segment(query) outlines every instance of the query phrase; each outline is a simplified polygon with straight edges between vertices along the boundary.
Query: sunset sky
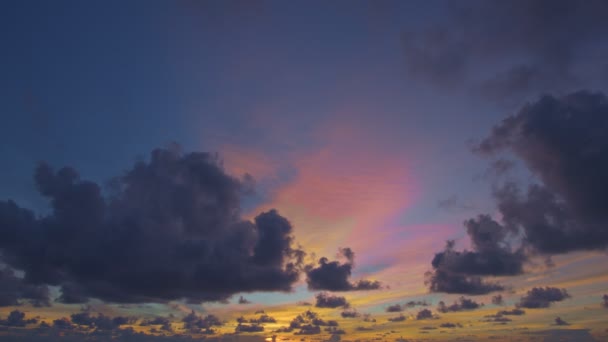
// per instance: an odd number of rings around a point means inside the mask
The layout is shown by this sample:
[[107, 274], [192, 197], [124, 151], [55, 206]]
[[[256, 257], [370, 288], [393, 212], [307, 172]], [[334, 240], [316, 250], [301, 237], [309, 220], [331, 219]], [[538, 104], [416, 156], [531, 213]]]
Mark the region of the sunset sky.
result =
[[175, 341], [193, 338], [211, 341], [433, 341], [522, 340], [608, 341], [608, 2], [602, 0], [326, 1], [139, 1], [6, 1], [0, 2], [0, 158], [0, 341], [79, 341], [84, 340]]

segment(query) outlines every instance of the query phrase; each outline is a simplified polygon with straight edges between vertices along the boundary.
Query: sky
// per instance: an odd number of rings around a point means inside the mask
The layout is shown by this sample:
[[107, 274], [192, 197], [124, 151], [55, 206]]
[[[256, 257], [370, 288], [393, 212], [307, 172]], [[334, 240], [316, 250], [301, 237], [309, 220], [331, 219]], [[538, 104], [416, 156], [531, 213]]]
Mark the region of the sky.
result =
[[153, 1], [25, 1], [0, 3], [0, 116], [0, 339], [14, 341], [112, 340], [143, 341], [207, 340], [212, 341], [400, 341], [541, 340], [607, 341], [608, 275], [606, 265], [608, 235], [608, 45], [608, 3], [599, 0], [463, 1]]

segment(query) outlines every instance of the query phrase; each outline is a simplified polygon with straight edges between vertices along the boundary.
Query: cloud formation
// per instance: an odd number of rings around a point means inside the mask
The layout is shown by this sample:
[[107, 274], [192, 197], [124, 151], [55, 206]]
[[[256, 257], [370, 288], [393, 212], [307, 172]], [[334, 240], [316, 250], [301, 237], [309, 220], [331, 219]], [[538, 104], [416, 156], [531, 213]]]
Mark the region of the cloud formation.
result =
[[[162, 302], [179, 299], [195, 302], [224, 300], [239, 292], [264, 291], [289, 291], [298, 278], [303, 252], [293, 246], [293, 229], [289, 221], [273, 210], [259, 214], [253, 222], [241, 219], [239, 215], [241, 197], [250, 190], [247, 183], [226, 174], [216, 156], [205, 153], [183, 153], [177, 147], [153, 150], [148, 161], [139, 161], [123, 175], [115, 178], [106, 196], [98, 184], [81, 179], [74, 169], [66, 167], [56, 171], [43, 162], [36, 168], [35, 179], [38, 190], [51, 204], [51, 213], [42, 218], [10, 201], [0, 201], [0, 241], [1, 261], [13, 268], [24, 272], [22, 292], [8, 291], [11, 297], [1, 299], [8, 302], [21, 298], [45, 304], [44, 285], [61, 285], [62, 294], [59, 300], [68, 303], [76, 303], [95, 298], [110, 302]], [[15, 283], [15, 277], [5, 269], [0, 276]]]
[[484, 305], [476, 302], [469, 298], [461, 297], [451, 305], [446, 305], [442, 300], [438, 304], [437, 311], [444, 313], [451, 312], [456, 312], [466, 310], [473, 310], [478, 308]]
[[472, 250], [456, 251], [454, 247], [454, 241], [448, 241], [443, 251], [435, 254], [431, 263], [433, 270], [427, 274], [427, 284], [432, 292], [439, 292], [469, 294], [482, 294], [505, 289], [501, 284], [484, 281], [481, 276], [517, 275], [523, 273], [523, 265], [527, 258], [522, 249], [513, 250], [506, 239], [511, 232], [487, 215], [480, 215], [476, 218], [467, 220], [464, 224], [467, 233], [471, 241]]
[[406, 66], [410, 77], [446, 88], [469, 87], [494, 100], [500, 100], [524, 96], [532, 92], [563, 91], [579, 85], [581, 79], [591, 80], [600, 78], [592, 71], [605, 68], [605, 61], [598, 56], [605, 56], [606, 50], [603, 40], [608, 31], [608, 25], [602, 15], [608, 11], [608, 4], [600, 0], [593, 0], [580, 2], [564, 0], [539, 0], [511, 2], [479, 0], [460, 2], [451, 6], [445, 18], [417, 30], [404, 33], [403, 42]]
[[553, 287], [534, 287], [525, 294], [520, 300], [517, 307], [532, 308], [546, 308], [550, 306], [553, 302], [558, 302], [570, 298], [569, 293], [565, 289], [561, 289]]
[[340, 291], [374, 290], [382, 288], [381, 282], [362, 279], [353, 283], [349, 281], [354, 265], [354, 252], [348, 247], [339, 249], [339, 254], [347, 260], [341, 264], [339, 261], [330, 261], [324, 257], [320, 258], [317, 267], [310, 265], [306, 267], [308, 289], [313, 290]]
[[493, 129], [490, 135], [479, 144], [477, 151], [483, 155], [494, 156], [503, 151], [511, 152], [521, 159], [539, 181], [523, 191], [517, 184], [508, 183], [495, 190], [495, 195], [505, 226], [510, 229], [520, 230], [525, 234], [524, 244], [540, 253], [553, 254], [581, 250], [605, 250], [608, 245], [608, 205], [603, 198], [608, 188], [608, 181], [605, 176], [608, 172], [608, 99], [604, 94], [581, 91], [559, 97], [545, 96], [525, 106], [517, 113], [508, 117]]
[[350, 306], [345, 297], [341, 296], [337, 296], [328, 294], [328, 293], [323, 292], [316, 295], [316, 299], [315, 306], [321, 308], [333, 308], [342, 307], [347, 308]]

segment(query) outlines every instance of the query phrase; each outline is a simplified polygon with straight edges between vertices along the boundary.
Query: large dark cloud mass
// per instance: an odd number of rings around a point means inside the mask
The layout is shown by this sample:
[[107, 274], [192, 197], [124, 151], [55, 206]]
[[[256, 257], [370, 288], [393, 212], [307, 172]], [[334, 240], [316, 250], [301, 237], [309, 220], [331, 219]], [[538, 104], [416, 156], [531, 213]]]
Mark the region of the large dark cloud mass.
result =
[[46, 285], [38, 285], [25, 282], [22, 278], [18, 277], [12, 269], [0, 267], [0, 306], [16, 306], [25, 301], [37, 307], [50, 305], [50, 291]]
[[495, 194], [505, 225], [513, 229], [522, 229], [525, 236], [525, 244], [542, 253], [562, 253], [578, 250], [605, 249], [608, 245], [608, 202], [604, 199], [608, 189], [608, 99], [604, 94], [581, 91], [557, 98], [552, 96], [544, 96], [537, 101], [526, 105], [517, 113], [503, 120], [479, 146], [478, 150], [485, 155], [495, 155], [505, 149], [520, 158], [541, 183], [529, 186], [524, 192], [515, 184], [507, 184], [497, 190]]
[[4, 305], [13, 305], [20, 297], [43, 305], [47, 300], [46, 285], [61, 286], [63, 292], [59, 300], [68, 303], [84, 302], [90, 297], [112, 302], [161, 302], [178, 299], [194, 302], [223, 300], [238, 292], [259, 291], [288, 291], [298, 279], [303, 252], [293, 247], [292, 225], [274, 210], [259, 214], [252, 223], [239, 217], [240, 197], [250, 188], [245, 183], [226, 174], [216, 156], [204, 153], [183, 153], [173, 148], [153, 150], [149, 161], [139, 161], [122, 176], [116, 178], [107, 194], [94, 182], [82, 180], [74, 169], [67, 167], [55, 171], [48, 164], [41, 163], [35, 171], [35, 182], [40, 193], [50, 200], [51, 213], [41, 217], [9, 200], [0, 202], [0, 243], [1, 261], [11, 267], [24, 272], [24, 279], [14, 277], [10, 270], [3, 269], [0, 274], [0, 286], [9, 288], [0, 299]]
[[519, 249], [514, 251], [505, 239], [510, 233], [507, 229], [486, 215], [481, 215], [474, 219], [467, 220], [464, 224], [472, 245], [473, 250], [455, 251], [453, 241], [448, 241], [444, 250], [436, 254], [432, 261], [433, 271], [427, 274], [427, 282], [431, 291], [440, 292], [470, 294], [482, 294], [504, 289], [501, 285], [485, 281], [480, 277], [491, 275], [495, 276], [506, 275], [515, 275], [523, 272], [523, 264], [526, 259], [523, 250]]
[[453, 88], [467, 86], [493, 99], [502, 99], [517, 96], [533, 95], [540, 91], [560, 91], [576, 89], [581, 86], [582, 80], [593, 80], [601, 82], [602, 72], [607, 66], [608, 47], [603, 43], [608, 30], [608, 22], [604, 19], [608, 9], [608, 2], [601, 0], [575, 1], [563, 0], [500, 1], [473, 0], [452, 3], [446, 17], [420, 29], [406, 32], [403, 39], [406, 66], [410, 76], [437, 85]]
[[362, 279], [353, 283], [349, 280], [354, 266], [354, 252], [349, 248], [339, 248], [339, 254], [347, 260], [341, 264], [339, 261], [329, 261], [324, 257], [320, 258], [317, 267], [309, 265], [306, 269], [308, 288], [312, 290], [343, 291], [368, 290], [374, 290], [382, 288], [381, 282]]
[[[502, 153], [511, 153], [521, 160], [535, 177], [535, 181], [525, 187], [511, 181], [496, 185], [494, 192], [501, 223], [484, 214], [466, 221], [465, 225], [473, 250], [455, 251], [450, 241], [445, 250], [436, 254], [432, 262], [433, 269], [427, 279], [430, 289], [438, 292], [480, 294], [502, 289], [499, 284], [485, 282], [481, 276], [508, 276], [522, 273], [524, 264], [530, 255], [548, 255], [585, 250], [605, 250], [608, 246], [608, 203], [604, 198], [608, 190], [608, 127], [608, 99], [604, 94], [579, 91], [562, 97], [544, 96], [503, 120], [476, 148], [477, 152], [485, 156], [498, 157]], [[518, 241], [518, 248], [511, 248], [509, 241]]]

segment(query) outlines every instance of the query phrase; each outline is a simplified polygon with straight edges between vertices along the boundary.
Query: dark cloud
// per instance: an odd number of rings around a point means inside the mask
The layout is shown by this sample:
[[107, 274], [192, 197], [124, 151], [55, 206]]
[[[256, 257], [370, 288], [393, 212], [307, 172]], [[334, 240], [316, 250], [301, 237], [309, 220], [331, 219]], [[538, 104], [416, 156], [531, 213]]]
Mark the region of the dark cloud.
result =
[[491, 134], [478, 146], [477, 151], [485, 155], [494, 156], [503, 151], [511, 152], [521, 159], [527, 167], [539, 180], [541, 184], [532, 184], [523, 192], [517, 184], [508, 183], [496, 189], [495, 194], [504, 223], [509, 229], [522, 231], [525, 245], [541, 253], [553, 254], [581, 250], [605, 250], [608, 245], [608, 202], [604, 200], [604, 195], [608, 190], [608, 180], [605, 176], [608, 172], [608, 99], [604, 94], [581, 91], [557, 98], [547, 95], [525, 106], [517, 113], [508, 117], [493, 129]]
[[184, 317], [182, 321], [184, 324], [184, 329], [194, 333], [200, 333], [202, 332], [207, 333], [211, 333], [214, 331], [212, 327], [221, 326], [224, 324], [214, 315], [210, 314], [206, 316], [199, 316], [192, 309], [191, 313]]
[[349, 307], [349, 304], [345, 298], [346, 297], [331, 295], [327, 293], [323, 292], [316, 295], [316, 301], [315, 306], [321, 308], [330, 308], [345, 307], [345, 308]]
[[471, 87], [480, 93], [493, 99], [502, 99], [522, 96], [531, 92], [565, 90], [579, 85], [579, 79], [598, 79], [602, 76], [594, 71], [605, 65], [605, 57], [608, 53], [603, 40], [608, 31], [604, 15], [608, 10], [608, 4], [601, 0], [593, 0], [580, 2], [564, 0], [538, 0], [509, 2], [479, 0], [453, 3], [445, 18], [418, 30], [405, 32], [403, 39], [406, 66], [410, 76], [444, 87], [455, 88]]
[[88, 312], [82, 312], [80, 313], [72, 314], [71, 319], [72, 323], [83, 326], [88, 326], [89, 328], [93, 328], [101, 330], [113, 330], [118, 328], [122, 325], [135, 323], [136, 319], [131, 317], [125, 317], [121, 316], [111, 317], [106, 316], [100, 313], [96, 316], [92, 315]]
[[257, 324], [272, 323], [276, 323], [276, 319], [273, 317], [266, 314], [261, 314], [259, 317], [255, 318], [251, 318], [249, 321], [249, 323]]
[[161, 325], [163, 325], [170, 324], [170, 320], [168, 318], [164, 317], [154, 317], [156, 318], [145, 320], [143, 320], [140, 324], [140, 326]]
[[401, 322], [406, 320], [406, 317], [402, 314], [401, 314], [398, 316], [388, 318], [388, 321], [393, 322]]
[[608, 294], [604, 294], [602, 298], [603, 300], [603, 306], [604, 308], [608, 308]]
[[342, 291], [371, 290], [381, 289], [383, 285], [378, 281], [360, 280], [352, 284], [349, 279], [351, 275], [354, 264], [354, 252], [349, 248], [339, 248], [339, 254], [347, 260], [342, 263], [338, 261], [329, 261], [324, 257], [320, 258], [317, 267], [309, 264], [306, 269], [308, 289], [313, 290]]
[[463, 297], [461, 297], [451, 305], [447, 306], [442, 300], [438, 304], [437, 311], [444, 313], [451, 312], [456, 312], [466, 310], [474, 310], [484, 305], [480, 304], [471, 299]]
[[372, 314], [366, 313], [364, 314], [363, 315], [363, 321], [366, 322], [371, 322], [375, 323], [376, 321], [377, 320], [370, 315]]
[[426, 301], [409, 301], [405, 303], [404, 306], [405, 307], [411, 308], [417, 306], [429, 306], [430, 304]]
[[0, 320], [0, 326], [19, 327], [24, 327], [29, 324], [34, 324], [38, 323], [38, 319], [35, 318], [25, 319], [25, 313], [18, 310], [12, 310], [9, 314], [6, 320]]
[[497, 305], [502, 305], [504, 304], [504, 300], [502, 295], [500, 294], [492, 297], [492, 304]]
[[416, 318], [417, 320], [421, 320], [434, 318], [432, 311], [428, 309], [422, 309], [417, 313]]
[[63, 318], [57, 319], [53, 321], [53, 326], [51, 327], [61, 330], [71, 330], [75, 328], [74, 326], [68, 318], [64, 317]]
[[320, 334], [321, 332], [321, 328], [318, 326], [313, 325], [309, 324], [305, 324], [305, 325], [300, 326], [300, 331], [299, 331], [294, 334], [299, 335], [309, 335]]
[[338, 322], [334, 320], [324, 320], [319, 317], [317, 313], [310, 310], [309, 310], [295, 317], [291, 322], [289, 327], [280, 328], [277, 332], [291, 332], [296, 329], [300, 330], [294, 334], [299, 335], [308, 335], [317, 334], [321, 333], [321, 326], [327, 327], [325, 331], [336, 334], [340, 334], [340, 330], [338, 328]]
[[462, 325], [459, 323], [453, 323], [447, 322], [440, 324], [441, 329], [442, 328], [462, 328]]
[[[50, 293], [48, 287], [44, 285], [33, 284], [20, 277], [18, 277], [12, 269], [5, 267], [0, 267], [0, 307], [5, 306], [17, 306], [21, 304], [23, 300], [37, 307], [50, 305]], [[2, 209], [2, 204], [0, 201], [0, 216]]]
[[399, 312], [403, 311], [403, 307], [399, 304], [389, 305], [385, 310], [387, 312]]
[[556, 317], [555, 320], [555, 325], [561, 326], [565, 326], [570, 325], [570, 324], [561, 318], [560, 317]]
[[264, 331], [264, 326], [256, 324], [238, 324], [236, 328], [235, 327], [235, 332], [239, 333], [246, 332], [259, 332]]
[[[325, 327], [324, 331], [334, 335], [342, 335], [346, 334], [345, 330], [339, 328], [334, 326], [331, 326], [326, 328]], [[332, 341], [334, 341], [339, 340], [332, 336], [331, 342]]]
[[[258, 215], [252, 223], [239, 217], [240, 198], [249, 190], [247, 184], [225, 173], [217, 156], [204, 153], [183, 153], [176, 148], [154, 150], [149, 161], [139, 161], [123, 175], [113, 180], [113, 186], [105, 192], [94, 182], [82, 180], [74, 169], [68, 167], [55, 171], [46, 164], [40, 164], [34, 173], [38, 191], [50, 201], [51, 213], [41, 218], [9, 201], [0, 201], [0, 261], [25, 274], [18, 291], [2, 291], [9, 294], [2, 301], [13, 306], [18, 298], [28, 299], [41, 304], [48, 303], [44, 291], [46, 285], [60, 285], [63, 292], [58, 300], [67, 303], [82, 303], [92, 297], [111, 302], [162, 302], [186, 298], [187, 302], [221, 301], [239, 292], [264, 291], [289, 291], [298, 278], [304, 253], [293, 246], [293, 230], [289, 221], [273, 210]], [[0, 274], [2, 286], [14, 287], [15, 278], [5, 268]]]
[[525, 313], [525, 311], [519, 308], [515, 308], [511, 310], [503, 310], [498, 312], [497, 314], [502, 315], [524, 315]]
[[454, 241], [448, 241], [443, 251], [435, 254], [432, 262], [433, 270], [427, 276], [427, 283], [432, 291], [439, 292], [471, 294], [483, 294], [504, 289], [501, 285], [484, 281], [481, 276], [517, 275], [523, 272], [523, 265], [527, 258], [522, 249], [513, 250], [507, 242], [507, 238], [512, 232], [507, 228], [497, 222], [487, 215], [480, 215], [476, 218], [467, 220], [463, 223], [470, 239], [473, 250], [454, 251]]
[[238, 302], [240, 304], [250, 304], [251, 302], [242, 296], [240, 296]]
[[356, 318], [360, 316], [360, 314], [355, 310], [349, 309], [351, 310], [345, 310], [341, 312], [342, 319], [343, 318]]
[[570, 298], [570, 296], [566, 290], [553, 287], [534, 287], [525, 294], [520, 300], [517, 307], [532, 308], [546, 308], [550, 306], [554, 302], [558, 302]]

